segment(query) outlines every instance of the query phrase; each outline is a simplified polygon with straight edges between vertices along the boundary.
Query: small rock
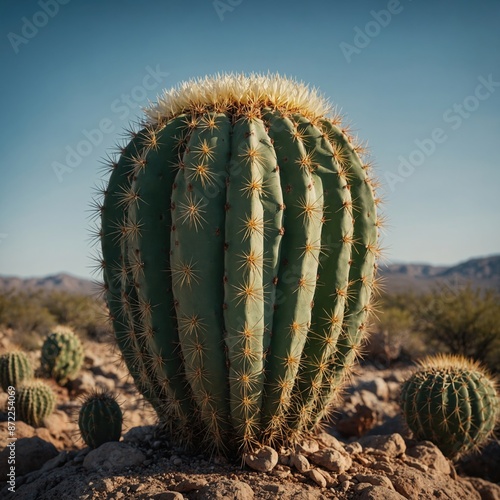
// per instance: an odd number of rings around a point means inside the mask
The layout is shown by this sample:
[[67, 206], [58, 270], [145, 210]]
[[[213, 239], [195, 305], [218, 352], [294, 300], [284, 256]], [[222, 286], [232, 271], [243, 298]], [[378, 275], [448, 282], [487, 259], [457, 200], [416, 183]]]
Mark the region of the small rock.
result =
[[335, 449], [335, 450], [343, 452], [344, 448], [340, 441], [332, 435], [329, 434], [325, 432], [322, 432], [318, 434], [317, 438], [318, 440], [324, 447], [329, 448]]
[[345, 451], [350, 454], [355, 454], [362, 453], [363, 449], [360, 443], [356, 441], [352, 442], [345, 446]]
[[328, 487], [333, 487], [337, 485], [338, 484], [338, 480], [334, 479], [334, 478], [330, 473], [323, 469], [317, 469], [320, 474], [322, 474], [326, 481], [327, 488]]
[[195, 478], [197, 477], [192, 477], [183, 480], [174, 488], [176, 492], [185, 493], [200, 489], [208, 484], [207, 480], [202, 477]]
[[346, 413], [342, 415], [336, 423], [336, 427], [339, 432], [345, 436], [349, 437], [352, 436], [360, 437], [375, 426], [378, 419], [378, 415], [376, 410], [364, 404], [357, 404], [354, 412]]
[[278, 484], [274, 484], [270, 483], [271, 484], [267, 484], [261, 485], [262, 489], [263, 489], [266, 491], [268, 491], [275, 494], [279, 494], [282, 493], [283, 489], [283, 487], [282, 486]]
[[352, 459], [347, 455], [342, 453], [337, 450], [331, 449], [323, 449], [315, 453], [310, 456], [311, 461], [317, 465], [321, 466], [333, 472], [340, 473], [347, 471], [351, 467], [352, 463]]
[[134, 442], [139, 444], [143, 444], [146, 442], [150, 441], [153, 434], [155, 430], [155, 426], [150, 425], [148, 426], [140, 426], [132, 427], [128, 432], [124, 434], [123, 439], [124, 442]]
[[365, 488], [356, 495], [353, 499], [360, 500], [402, 500], [406, 498], [395, 491], [382, 486], [370, 486]]
[[226, 479], [207, 485], [192, 495], [192, 499], [199, 500], [253, 500], [254, 496], [254, 493], [251, 487], [246, 483], [242, 481]]
[[272, 448], [268, 446], [264, 446], [255, 453], [251, 454], [247, 454], [245, 457], [245, 462], [247, 466], [255, 470], [262, 472], [269, 472], [277, 465], [278, 461], [278, 453]]
[[313, 439], [304, 439], [302, 442], [297, 444], [296, 447], [296, 451], [307, 455], [315, 452], [319, 450], [319, 446], [318, 441], [317, 441]]
[[400, 434], [394, 433], [395, 434], [385, 435], [364, 436], [359, 441], [363, 448], [370, 448], [377, 451], [384, 452], [387, 456], [395, 457], [403, 454], [407, 448], [403, 438]]
[[287, 478], [291, 473], [291, 469], [287, 466], [280, 464], [278, 464], [271, 472], [273, 476], [283, 479]]
[[481, 500], [500, 500], [500, 486], [498, 485], [480, 478], [475, 478], [471, 477], [467, 479], [478, 492], [481, 496]]
[[157, 493], [150, 497], [153, 500], [184, 500], [184, 496], [179, 492], [171, 491], [164, 491], [166, 492]]
[[[18, 439], [27, 438], [31, 437], [35, 435], [35, 429], [31, 426], [22, 421], [18, 420], [15, 424], [15, 437]], [[11, 442], [9, 438], [12, 437], [8, 428], [10, 424], [6, 421], [4, 422], [0, 422], [0, 448], [2, 449]]]
[[394, 469], [393, 468], [390, 464], [386, 462], [377, 461], [374, 463], [370, 464], [370, 468], [374, 470], [379, 470], [390, 474], [394, 473]]
[[19, 477], [31, 472], [39, 469], [48, 461], [58, 455], [58, 451], [53, 444], [46, 441], [36, 436], [18, 439], [12, 442], [14, 446], [9, 445], [0, 452], [0, 476], [2, 479], [7, 477], [7, 472], [11, 469], [8, 463], [8, 459], [11, 451], [13, 449], [16, 457], [16, 476]]
[[359, 387], [359, 389], [368, 391], [372, 393], [380, 400], [385, 401], [389, 401], [389, 388], [387, 383], [382, 377], [376, 377], [368, 381], [363, 382]]
[[414, 458], [408, 456], [405, 458], [403, 458], [403, 462], [411, 467], [412, 467], [422, 472], [427, 472], [429, 468], [428, 466]]
[[310, 464], [306, 457], [299, 453], [295, 453], [291, 455], [290, 465], [294, 466], [300, 473], [304, 473], [307, 472], [310, 468]]
[[451, 470], [449, 462], [444, 456], [438, 447], [430, 441], [422, 441], [406, 450], [406, 454], [416, 459], [420, 462], [437, 471], [447, 475], [451, 474]]
[[327, 483], [326, 478], [316, 469], [312, 469], [308, 471], [308, 477], [314, 481], [317, 485], [323, 488], [326, 487]]
[[67, 386], [70, 392], [76, 395], [78, 395], [92, 392], [95, 388], [94, 377], [87, 371], [82, 371], [76, 378], [68, 382]]
[[394, 401], [398, 401], [400, 397], [401, 389], [401, 383], [400, 383], [393, 381], [388, 381], [387, 383], [386, 381], [389, 391], [389, 399]]
[[142, 464], [146, 458], [144, 454], [139, 450], [131, 446], [121, 442], [107, 442], [96, 449], [89, 452], [86, 456], [83, 462], [83, 466], [87, 469], [93, 469], [102, 468], [105, 470], [117, 470], [127, 467], [131, 467]]
[[45, 463], [40, 470], [42, 472], [47, 472], [61, 466], [68, 461], [68, 457], [69, 453], [66, 451], [62, 451], [55, 457], [51, 459], [46, 462]]
[[354, 476], [360, 482], [368, 483], [374, 486], [383, 486], [394, 491], [394, 487], [391, 481], [385, 476], [380, 475], [374, 476], [375, 475], [361, 474], [359, 473]]
[[182, 459], [179, 457], [176, 458], [172, 461], [173, 465], [178, 466], [182, 465]]
[[372, 410], [376, 410], [378, 409], [380, 405], [380, 401], [376, 394], [375, 394], [371, 391], [364, 389], [360, 391], [359, 390], [360, 399], [361, 397], [362, 404], [372, 409]]
[[337, 488], [340, 493], [346, 493], [352, 485], [353, 484], [352, 482], [348, 480], [344, 480], [339, 484], [338, 488]]

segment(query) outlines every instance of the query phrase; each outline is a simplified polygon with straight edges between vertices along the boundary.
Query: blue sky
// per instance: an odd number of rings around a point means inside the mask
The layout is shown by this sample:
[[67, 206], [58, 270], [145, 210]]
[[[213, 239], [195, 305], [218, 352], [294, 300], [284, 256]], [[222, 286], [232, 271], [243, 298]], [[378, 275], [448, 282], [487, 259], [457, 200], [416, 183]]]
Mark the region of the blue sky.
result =
[[[473, 3], [464, 0], [427, 2], [406, 0], [339, 2], [312, 0], [307, 2], [232, 0], [180, 2], [153, 1], [41, 0], [3, 3], [0, 9], [0, 50], [3, 68], [0, 89], [3, 128], [0, 137], [0, 274], [30, 276], [66, 272], [89, 277], [92, 252], [88, 235], [88, 209], [93, 187], [100, 179], [99, 162], [119, 139], [122, 131], [160, 91], [188, 78], [223, 71], [283, 73], [316, 86], [344, 112], [362, 139], [368, 140], [386, 201], [384, 211], [389, 221], [383, 243], [388, 261], [414, 261], [448, 265], [472, 257], [500, 252], [500, 3], [492, 0]], [[53, 165], [67, 165], [57, 177]], [[69, 151], [80, 151], [80, 155], [67, 158]], [[95, 143], [86, 149], [84, 142], [89, 138]]]

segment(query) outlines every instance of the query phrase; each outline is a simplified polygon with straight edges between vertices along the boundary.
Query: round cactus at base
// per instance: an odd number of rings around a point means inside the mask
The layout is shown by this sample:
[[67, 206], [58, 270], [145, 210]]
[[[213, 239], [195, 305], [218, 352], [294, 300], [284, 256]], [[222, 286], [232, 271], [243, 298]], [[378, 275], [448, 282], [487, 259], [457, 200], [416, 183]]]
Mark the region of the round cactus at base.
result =
[[56, 398], [52, 389], [46, 384], [39, 380], [33, 380], [22, 385], [16, 392], [16, 418], [29, 424], [36, 427], [42, 424], [44, 418], [48, 417], [54, 410], [56, 402]]
[[365, 337], [376, 264], [379, 221], [369, 164], [363, 161], [363, 149], [341, 125], [339, 116], [330, 116], [330, 106], [314, 89], [277, 75], [222, 75], [187, 82], [167, 92], [148, 111], [142, 130], [131, 133], [129, 144], [122, 148], [119, 161], [110, 163], [111, 174], [102, 199], [94, 203], [101, 218], [100, 237], [105, 291], [117, 344], [140, 392], [151, 402], [175, 443], [194, 444], [220, 452], [242, 452], [262, 444], [288, 444], [313, 431], [334, 404]]
[[14, 351], [0, 355], [0, 385], [5, 392], [9, 386], [17, 387], [24, 381], [32, 379], [34, 375], [34, 371], [31, 363], [26, 353], [19, 351]]
[[119, 441], [121, 435], [123, 418], [122, 412], [120, 406], [113, 395], [105, 392], [96, 392], [86, 397], [80, 409], [78, 423], [82, 438], [87, 445], [92, 448], [96, 448], [108, 441]]
[[59, 384], [63, 385], [77, 375], [82, 365], [83, 361], [84, 353], [82, 344], [79, 338], [75, 335], [71, 329], [63, 327], [58, 327], [55, 331], [48, 335], [42, 347], [41, 360], [42, 369], [50, 376], [54, 378]]
[[459, 356], [443, 356], [425, 359], [421, 364], [421, 368], [402, 385], [401, 404], [405, 420], [417, 439], [431, 441], [439, 447], [445, 456], [454, 459], [473, 449], [480, 447], [492, 433], [500, 415], [500, 404], [494, 382], [479, 364]]

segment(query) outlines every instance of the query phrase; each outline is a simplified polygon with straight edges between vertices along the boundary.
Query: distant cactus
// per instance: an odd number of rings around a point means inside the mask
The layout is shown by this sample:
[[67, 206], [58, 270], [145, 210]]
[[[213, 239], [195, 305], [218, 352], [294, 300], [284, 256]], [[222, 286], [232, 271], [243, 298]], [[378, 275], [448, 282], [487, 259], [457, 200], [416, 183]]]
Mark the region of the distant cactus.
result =
[[82, 438], [87, 445], [92, 448], [96, 448], [108, 441], [118, 441], [121, 435], [123, 416], [120, 406], [112, 394], [105, 392], [96, 392], [86, 397], [80, 409], [78, 423]]
[[56, 380], [59, 384], [63, 385], [77, 375], [83, 363], [83, 347], [79, 338], [68, 328], [58, 327], [55, 331], [48, 335], [42, 347], [41, 362], [42, 368], [45, 372]]
[[54, 392], [47, 384], [39, 380], [33, 380], [23, 384], [16, 392], [16, 418], [29, 424], [35, 427], [41, 425], [42, 421], [52, 413], [55, 407], [56, 399]]
[[322, 97], [304, 85], [277, 75], [220, 75], [186, 82], [167, 92], [149, 111], [142, 130], [132, 134], [118, 161], [110, 164], [111, 175], [102, 200], [95, 204], [103, 226], [96, 233], [101, 238], [104, 286], [118, 346], [140, 392], [151, 402], [175, 443], [192, 443], [222, 452], [248, 450], [262, 444], [288, 444], [313, 431], [330, 411], [356, 359], [367, 331], [367, 319], [371, 310], [370, 297], [375, 285], [378, 229], [380, 225], [369, 164], [363, 161], [363, 147], [352, 137]]
[[24, 381], [32, 379], [34, 375], [34, 371], [31, 363], [27, 355], [21, 351], [14, 351], [0, 355], [0, 385], [5, 392], [9, 386], [17, 387]]
[[493, 431], [500, 413], [500, 405], [494, 382], [479, 364], [460, 356], [447, 356], [443, 355], [425, 359], [421, 364], [421, 368], [404, 383], [402, 388], [401, 403], [404, 416], [408, 425], [418, 439], [431, 441], [439, 447], [445, 456], [453, 459], [483, 444]]

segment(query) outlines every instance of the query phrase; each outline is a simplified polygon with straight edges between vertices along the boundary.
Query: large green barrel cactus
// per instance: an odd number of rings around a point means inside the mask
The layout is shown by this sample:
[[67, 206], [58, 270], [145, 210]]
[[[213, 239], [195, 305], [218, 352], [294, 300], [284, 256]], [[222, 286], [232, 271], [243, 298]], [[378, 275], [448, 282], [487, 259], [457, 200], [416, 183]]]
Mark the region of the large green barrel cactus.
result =
[[33, 380], [23, 384], [16, 392], [16, 418], [29, 424], [36, 427], [41, 425], [44, 419], [52, 413], [55, 407], [56, 399], [54, 392], [49, 386], [42, 381], [38, 380]]
[[41, 360], [42, 369], [59, 383], [63, 385], [75, 377], [78, 373], [83, 363], [84, 353], [82, 344], [80, 340], [71, 329], [64, 327], [57, 327], [55, 331], [49, 334], [42, 345]]
[[493, 431], [500, 414], [500, 404], [494, 383], [480, 365], [460, 356], [438, 356], [425, 359], [421, 364], [421, 368], [404, 383], [402, 389], [401, 404], [405, 420], [417, 439], [433, 441], [447, 457], [455, 458], [482, 445]]
[[31, 363], [26, 353], [19, 351], [13, 351], [0, 355], [0, 384], [3, 390], [7, 391], [8, 387], [11, 386], [16, 387], [24, 381], [32, 379], [34, 375], [34, 371]]
[[139, 389], [152, 404], [174, 440], [207, 443], [222, 452], [224, 448], [246, 450], [263, 443], [288, 443], [311, 431], [328, 412], [354, 362], [365, 334], [374, 277], [379, 222], [369, 165], [361, 160], [362, 148], [354, 142], [337, 117], [329, 117], [329, 105], [316, 92], [299, 83], [276, 76], [225, 75], [186, 82], [166, 93], [148, 111], [142, 130], [132, 133], [117, 162], [111, 162], [111, 176], [97, 207], [101, 216], [102, 267], [107, 298], [119, 349]]
[[87, 445], [92, 448], [96, 448], [106, 442], [113, 441], [119, 441], [122, 430], [123, 415], [120, 406], [115, 398], [112, 394], [105, 392], [95, 392], [85, 398], [79, 411], [78, 424], [82, 438]]

